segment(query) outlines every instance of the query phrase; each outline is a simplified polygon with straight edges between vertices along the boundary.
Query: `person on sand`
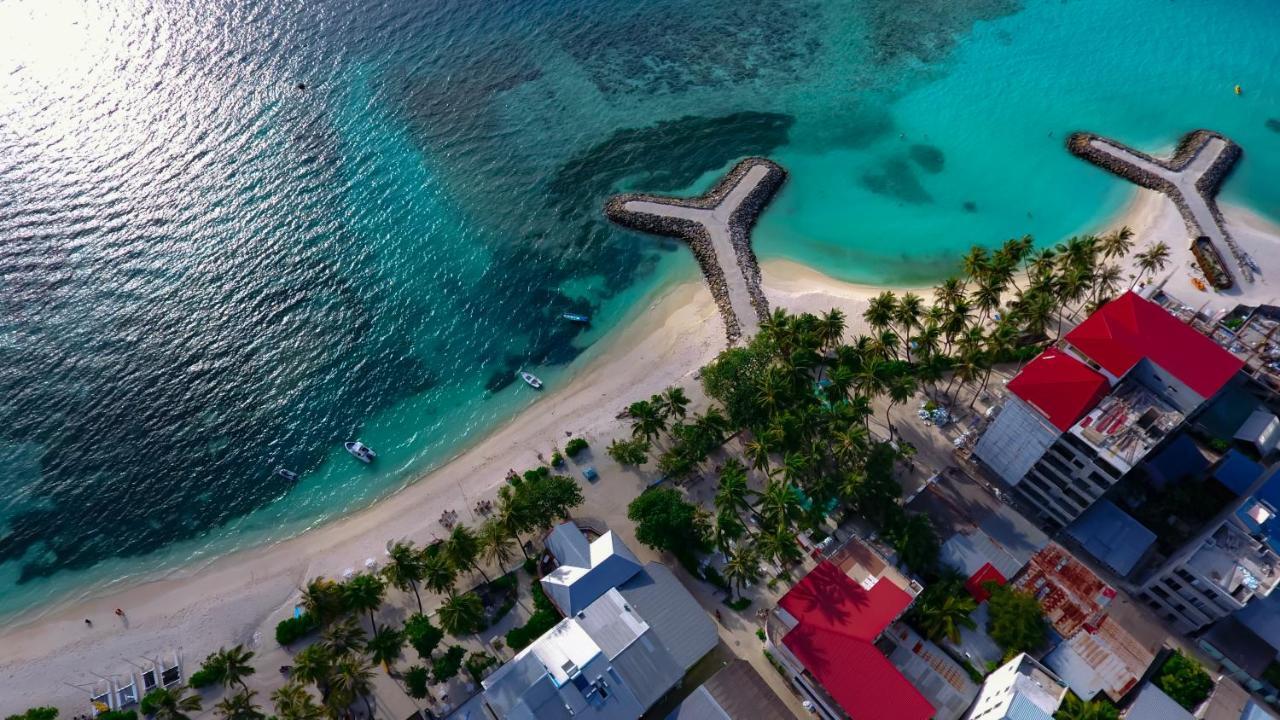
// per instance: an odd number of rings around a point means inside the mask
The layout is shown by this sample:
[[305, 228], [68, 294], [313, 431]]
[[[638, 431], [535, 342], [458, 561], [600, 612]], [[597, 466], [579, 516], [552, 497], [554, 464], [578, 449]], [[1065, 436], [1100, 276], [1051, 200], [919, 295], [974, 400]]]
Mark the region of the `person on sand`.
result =
[[92, 627], [92, 623], [91, 620], [86, 618], [84, 622], [88, 627]]
[[122, 618], [123, 618], [125, 614], [123, 610], [119, 608], [115, 608], [114, 614]]

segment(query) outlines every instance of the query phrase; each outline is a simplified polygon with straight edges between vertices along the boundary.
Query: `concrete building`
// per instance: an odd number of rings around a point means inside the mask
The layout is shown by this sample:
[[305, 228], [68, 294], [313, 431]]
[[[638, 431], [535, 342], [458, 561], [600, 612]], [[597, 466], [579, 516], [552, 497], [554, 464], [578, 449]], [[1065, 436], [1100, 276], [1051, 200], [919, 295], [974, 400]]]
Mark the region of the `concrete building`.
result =
[[878, 643], [886, 629], [906, 611], [922, 588], [908, 579], [869, 547], [854, 538], [829, 558], [822, 561], [784, 596], [767, 621], [767, 648], [803, 697], [813, 704], [815, 713], [824, 720], [930, 720], [936, 710], [923, 694], [891, 663]]
[[1042, 522], [1056, 530], [1070, 524], [1183, 423], [1239, 374], [1241, 361], [1155, 304], [1130, 292], [1102, 307], [1064, 337], [1063, 348], [1051, 348], [1026, 365], [1008, 384], [1009, 398], [974, 450], [974, 456], [1013, 488], [1018, 500], [1035, 512]]
[[967, 671], [934, 643], [919, 635], [904, 623], [898, 621], [883, 634], [881, 646], [888, 644], [891, 648], [888, 655], [890, 661], [911, 684], [922, 693], [935, 710], [932, 720], [957, 720], [963, 716], [978, 693], [979, 686], [971, 679]]
[[1156, 571], [1143, 583], [1141, 597], [1152, 608], [1181, 632], [1192, 633], [1243, 608], [1254, 598], [1268, 596], [1280, 581], [1280, 523], [1275, 522], [1280, 510], [1280, 471], [1255, 482], [1251, 490]]
[[1117, 595], [1117, 591], [1060, 545], [1052, 543], [1034, 555], [1013, 582], [1013, 586], [1034, 595], [1038, 600], [1052, 629], [1062, 638], [1069, 637], [1081, 629], [1097, 627], [1110, 603]]
[[1067, 685], [1049, 670], [1023, 652], [993, 672], [986, 678], [975, 702], [966, 720], [1050, 720], [1061, 704], [1068, 690]]
[[[667, 568], [657, 562], [636, 566], [630, 576], [615, 575], [616, 586], [603, 589], [598, 596], [554, 627], [482, 681], [483, 691], [459, 709], [454, 716], [503, 720], [564, 720], [583, 717], [601, 720], [635, 720], [683, 678], [686, 672], [720, 642], [715, 624]], [[617, 552], [635, 558], [616, 538], [607, 542]], [[575, 528], [562, 530], [562, 537], [572, 536]]]
[[1153, 684], [1147, 684], [1142, 689], [1134, 701], [1125, 711], [1123, 716], [1123, 720], [1196, 720], [1193, 715]]
[[1076, 695], [1086, 700], [1090, 700], [1102, 692], [1113, 702], [1118, 702], [1136, 687], [1155, 659], [1155, 653], [1111, 615], [1103, 617], [1096, 627], [1090, 626], [1079, 629], [1045, 656], [1043, 663], [1062, 678]]

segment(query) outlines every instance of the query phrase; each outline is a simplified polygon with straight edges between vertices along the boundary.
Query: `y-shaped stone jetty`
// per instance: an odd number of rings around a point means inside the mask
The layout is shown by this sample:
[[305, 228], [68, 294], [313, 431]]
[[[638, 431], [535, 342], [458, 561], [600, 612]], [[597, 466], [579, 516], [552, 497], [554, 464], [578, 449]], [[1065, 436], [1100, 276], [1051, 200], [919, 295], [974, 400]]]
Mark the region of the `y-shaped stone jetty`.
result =
[[779, 165], [765, 158], [751, 157], [740, 162], [705, 195], [692, 199], [640, 194], [624, 194], [613, 197], [605, 205], [604, 214], [615, 223], [644, 232], [681, 238], [688, 243], [699, 263], [724, 320], [728, 342], [732, 344], [755, 333], [770, 310], [761, 288], [759, 266], [751, 246], [750, 232], [761, 212], [786, 179], [786, 171]]
[[[1072, 153], [1137, 184], [1166, 194], [1177, 206], [1192, 237], [1192, 249], [1209, 279], [1214, 280], [1216, 248], [1224, 244], [1229, 249], [1246, 281], [1253, 282], [1252, 264], [1229, 235], [1215, 198], [1221, 185], [1243, 152], [1238, 145], [1219, 133], [1203, 129], [1191, 132], [1181, 139], [1172, 157], [1167, 160], [1160, 160], [1109, 139], [1088, 133], [1074, 133], [1066, 143]], [[1230, 287], [1232, 279], [1224, 266], [1218, 269], [1227, 276], [1218, 279]], [[1196, 240], [1201, 237], [1208, 238], [1212, 252], [1208, 252]], [[1220, 288], [1225, 287], [1219, 282], [1214, 283]]]

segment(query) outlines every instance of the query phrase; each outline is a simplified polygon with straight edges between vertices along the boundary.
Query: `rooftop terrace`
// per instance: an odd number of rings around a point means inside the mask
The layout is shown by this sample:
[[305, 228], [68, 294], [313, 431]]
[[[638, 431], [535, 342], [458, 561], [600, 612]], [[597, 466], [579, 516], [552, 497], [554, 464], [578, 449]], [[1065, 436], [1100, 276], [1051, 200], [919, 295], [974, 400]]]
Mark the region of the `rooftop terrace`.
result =
[[1270, 547], [1251, 536], [1233, 519], [1226, 522], [1196, 550], [1187, 563], [1197, 574], [1211, 580], [1241, 604], [1246, 603], [1256, 595], [1267, 596], [1280, 580], [1280, 559]]
[[1096, 407], [1071, 428], [1070, 432], [1093, 447], [1104, 460], [1126, 472], [1181, 423], [1184, 415], [1155, 393], [1134, 380], [1128, 379], [1117, 385], [1114, 391], [1103, 398]]

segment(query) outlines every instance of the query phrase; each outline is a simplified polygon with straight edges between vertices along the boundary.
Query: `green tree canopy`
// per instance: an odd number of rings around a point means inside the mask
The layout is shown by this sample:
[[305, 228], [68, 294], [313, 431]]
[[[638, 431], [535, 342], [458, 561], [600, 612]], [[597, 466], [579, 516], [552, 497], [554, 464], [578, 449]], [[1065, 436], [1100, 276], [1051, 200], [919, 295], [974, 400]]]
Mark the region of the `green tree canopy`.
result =
[[1083, 700], [1069, 690], [1060, 708], [1053, 716], [1054, 720], [1119, 720], [1119, 712], [1115, 705], [1103, 699], [1097, 699], [1090, 701]]
[[672, 488], [657, 488], [646, 491], [633, 500], [628, 507], [628, 518], [636, 524], [636, 537], [642, 544], [658, 550], [664, 550], [679, 554], [703, 547], [706, 542], [706, 532], [700, 521], [696, 507], [684, 499], [680, 492]]
[[1193, 710], [1208, 697], [1213, 688], [1213, 681], [1198, 662], [1179, 651], [1175, 651], [1164, 664], [1154, 681], [1156, 686], [1189, 711]]
[[988, 632], [992, 638], [1005, 652], [1006, 660], [1020, 653], [1034, 651], [1043, 646], [1047, 638], [1047, 628], [1042, 607], [1032, 594], [992, 582], [985, 585], [990, 595], [988, 602]]

